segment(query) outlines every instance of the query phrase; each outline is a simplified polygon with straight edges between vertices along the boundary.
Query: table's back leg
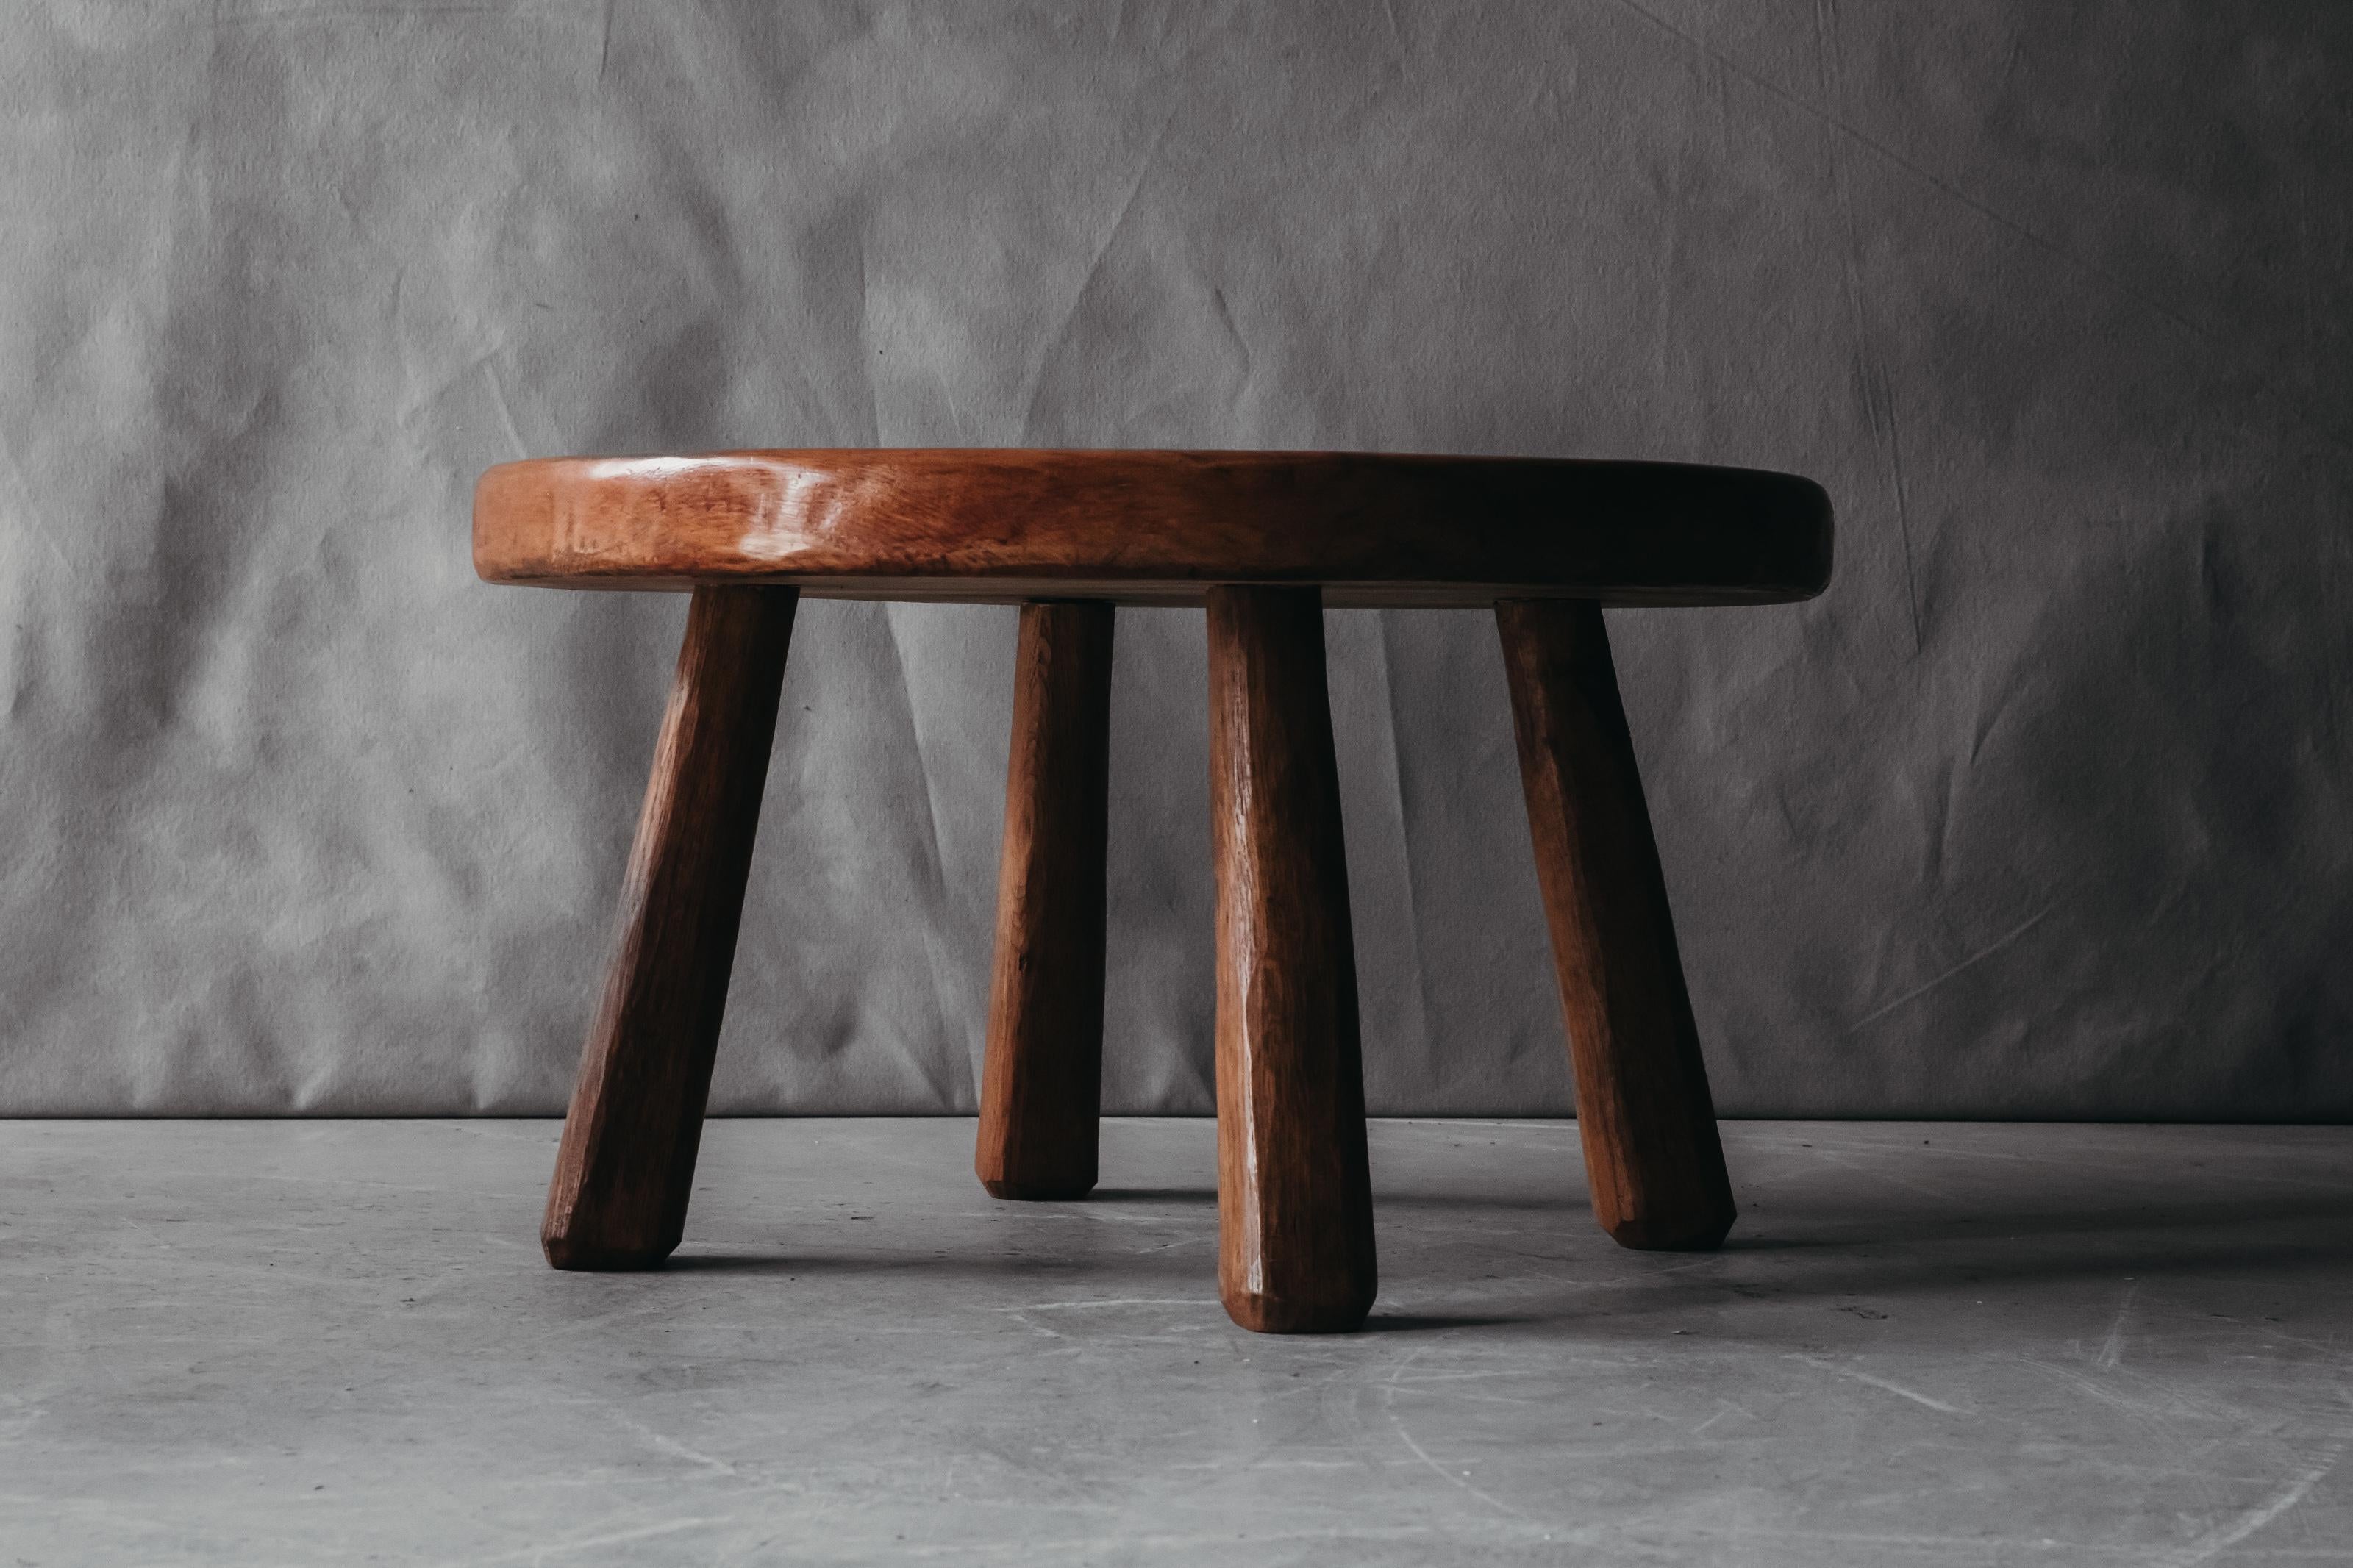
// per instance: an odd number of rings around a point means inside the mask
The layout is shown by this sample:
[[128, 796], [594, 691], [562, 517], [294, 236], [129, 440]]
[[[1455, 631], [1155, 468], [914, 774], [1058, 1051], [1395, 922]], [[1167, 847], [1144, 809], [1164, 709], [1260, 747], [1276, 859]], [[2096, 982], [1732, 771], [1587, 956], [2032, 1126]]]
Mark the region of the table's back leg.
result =
[[1554, 946], [1575, 1079], [1580, 1135], [1597, 1218], [1614, 1238], [1631, 1248], [1712, 1248], [1724, 1238], [1736, 1215], [1652, 834], [1599, 606], [1587, 601], [1518, 601], [1496, 605], [1535, 857]]
[[579, 1068], [544, 1217], [542, 1245], [557, 1268], [628, 1268], [658, 1266], [680, 1243], [723, 1011], [797, 595], [793, 587], [705, 586], [696, 588], [622, 894], [619, 941]]
[[1001, 1199], [1066, 1199], [1082, 1196], [1096, 1184], [1104, 986], [1109, 707], [1115, 608], [1109, 601], [1026, 604], [1020, 613], [992, 989], [975, 1170], [988, 1192]]
[[1248, 586], [1212, 588], [1208, 596], [1213, 865], [1217, 881], [1217, 1056], [1221, 1293], [1229, 1313], [1240, 1326], [1267, 1332], [1337, 1332], [1361, 1327], [1376, 1294], [1377, 1279], [1351, 926], [1319, 589]]

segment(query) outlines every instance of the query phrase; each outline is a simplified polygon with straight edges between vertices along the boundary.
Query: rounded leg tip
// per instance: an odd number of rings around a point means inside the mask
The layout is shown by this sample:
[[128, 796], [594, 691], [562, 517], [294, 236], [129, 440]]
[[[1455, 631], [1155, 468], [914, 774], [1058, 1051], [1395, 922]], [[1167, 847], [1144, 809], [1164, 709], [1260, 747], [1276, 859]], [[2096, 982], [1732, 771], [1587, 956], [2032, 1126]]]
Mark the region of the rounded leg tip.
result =
[[1223, 1293], [1222, 1302], [1229, 1317], [1238, 1326], [1254, 1332], [1272, 1334], [1345, 1334], [1363, 1330], [1371, 1308], [1371, 1294], [1337, 1301], [1312, 1301], [1238, 1291]]
[[542, 1234], [543, 1251], [550, 1267], [564, 1271], [622, 1272], [651, 1270], [662, 1267], [676, 1244], [653, 1247], [622, 1247], [588, 1244], [561, 1235]]
[[1683, 1251], [1712, 1251], [1722, 1245], [1736, 1215], [1729, 1211], [1719, 1215], [1695, 1219], [1624, 1218], [1602, 1221], [1603, 1228], [1620, 1246], [1635, 1250]]
[[1086, 1197], [1097, 1183], [1090, 1174], [1082, 1178], [1029, 1180], [981, 1177], [982, 1185], [993, 1198], [1009, 1201], [1073, 1201]]

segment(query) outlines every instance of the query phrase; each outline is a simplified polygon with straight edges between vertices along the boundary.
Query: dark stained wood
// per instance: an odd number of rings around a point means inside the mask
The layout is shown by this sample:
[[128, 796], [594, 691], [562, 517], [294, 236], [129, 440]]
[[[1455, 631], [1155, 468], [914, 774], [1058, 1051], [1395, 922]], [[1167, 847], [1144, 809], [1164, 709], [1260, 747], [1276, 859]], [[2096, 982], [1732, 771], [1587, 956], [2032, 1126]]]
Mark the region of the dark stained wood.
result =
[[1001, 1199], [1071, 1199], [1092, 1191], [1097, 1176], [1105, 950], [1105, 864], [1111, 678], [1115, 608], [1101, 601], [1029, 604], [1020, 613], [991, 1001], [975, 1168], [986, 1189]]
[[696, 588], [621, 899], [621, 931], [605, 991], [586, 1044], [547, 1204], [542, 1244], [557, 1268], [633, 1268], [658, 1266], [681, 1240], [732, 963], [797, 595], [791, 587], [711, 586]]
[[1782, 603], [1820, 593], [1831, 573], [1831, 508], [1819, 486], [1788, 474], [1656, 464], [1301, 452], [748, 451], [687, 458], [539, 459], [493, 468], [476, 490], [474, 560], [487, 581], [584, 588], [693, 589], [689, 628], [623, 898], [623, 934], [576, 1083], [543, 1237], [561, 1268], [651, 1267], [681, 1240], [797, 596], [1029, 603], [1024, 611], [977, 1173], [999, 1196], [1077, 1196], [1094, 1184], [1102, 1038], [1108, 681], [1114, 603], [1208, 605], [1217, 931], [1221, 1295], [1236, 1322], [1263, 1331], [1344, 1331], [1362, 1325], [1377, 1288], [1352, 942], [1320, 618], [1323, 605], [1494, 606], [1507, 664], [1534, 839], [1555, 947], [1597, 1215], [1620, 1242], [1642, 1248], [1713, 1247], [1735, 1217], [1674, 935], [1599, 605]]
[[1572, 1058], [1580, 1135], [1597, 1219], [1614, 1238], [1631, 1248], [1704, 1249], [1721, 1243], [1736, 1215], [1657, 854], [1600, 610], [1593, 603], [1501, 602], [1495, 611], [1508, 677], [1533, 841], [1552, 938]]
[[1828, 498], [1810, 480], [1780, 474], [1669, 464], [1305, 453], [862, 450], [734, 453], [687, 458], [535, 459], [490, 468], [476, 491], [474, 549], [478, 572], [488, 581], [571, 586], [679, 588], [715, 580], [793, 584], [818, 596], [1005, 602], [1077, 597], [1195, 605], [1218, 582], [1317, 584], [1329, 605], [1413, 605], [1484, 607], [1498, 599], [1569, 595], [1616, 604], [1759, 604], [1810, 597], [1829, 580], [1831, 526]]
[[1261, 1332], [1340, 1332], [1360, 1328], [1375, 1298], [1377, 1279], [1350, 914], [1319, 598], [1314, 588], [1213, 587], [1208, 596], [1213, 861], [1217, 883], [1217, 1046], [1221, 1298], [1235, 1322]]

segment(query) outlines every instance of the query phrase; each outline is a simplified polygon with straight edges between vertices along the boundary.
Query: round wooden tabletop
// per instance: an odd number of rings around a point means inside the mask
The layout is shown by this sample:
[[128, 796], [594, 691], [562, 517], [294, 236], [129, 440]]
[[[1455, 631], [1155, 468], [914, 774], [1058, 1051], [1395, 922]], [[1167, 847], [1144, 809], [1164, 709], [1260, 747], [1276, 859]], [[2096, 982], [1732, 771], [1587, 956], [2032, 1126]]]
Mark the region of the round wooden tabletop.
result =
[[1300, 452], [859, 449], [733, 452], [701, 456], [533, 459], [493, 467], [479, 481], [474, 515], [474, 562], [486, 581], [581, 588], [679, 589], [717, 582], [794, 584], [810, 596], [997, 603], [1085, 597], [1138, 604], [1199, 604], [1207, 587], [1224, 583], [1322, 584], [1329, 605], [1482, 606], [1502, 599], [1577, 597], [1626, 605], [1785, 603], [1819, 594], [1831, 574], [1832, 521], [1829, 497], [1810, 479], [1773, 472], [1657, 463]]

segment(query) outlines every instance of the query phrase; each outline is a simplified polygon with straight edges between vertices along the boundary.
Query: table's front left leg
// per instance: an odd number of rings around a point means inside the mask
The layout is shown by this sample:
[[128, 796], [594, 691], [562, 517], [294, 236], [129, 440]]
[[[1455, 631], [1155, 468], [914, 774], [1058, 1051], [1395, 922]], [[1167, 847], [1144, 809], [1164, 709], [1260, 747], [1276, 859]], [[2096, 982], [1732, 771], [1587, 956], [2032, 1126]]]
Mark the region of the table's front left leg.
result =
[[619, 940], [579, 1068], [541, 1236], [548, 1261], [558, 1268], [621, 1269], [659, 1266], [681, 1240], [736, 940], [797, 601], [794, 587], [728, 586], [696, 587], [622, 895]]

